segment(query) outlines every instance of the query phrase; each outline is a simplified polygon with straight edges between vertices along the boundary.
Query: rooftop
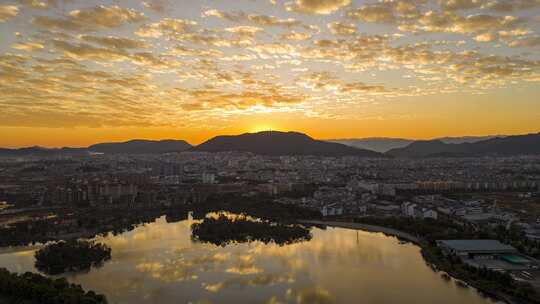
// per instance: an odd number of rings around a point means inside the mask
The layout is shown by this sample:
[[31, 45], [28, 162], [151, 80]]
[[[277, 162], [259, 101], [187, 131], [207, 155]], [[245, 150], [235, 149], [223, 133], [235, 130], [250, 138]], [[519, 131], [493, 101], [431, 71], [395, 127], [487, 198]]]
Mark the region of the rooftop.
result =
[[472, 252], [477, 251], [491, 251], [514, 252], [518, 251], [514, 247], [500, 242], [497, 240], [483, 239], [481, 240], [438, 240], [437, 243], [442, 244], [453, 249], [457, 251], [468, 251]]

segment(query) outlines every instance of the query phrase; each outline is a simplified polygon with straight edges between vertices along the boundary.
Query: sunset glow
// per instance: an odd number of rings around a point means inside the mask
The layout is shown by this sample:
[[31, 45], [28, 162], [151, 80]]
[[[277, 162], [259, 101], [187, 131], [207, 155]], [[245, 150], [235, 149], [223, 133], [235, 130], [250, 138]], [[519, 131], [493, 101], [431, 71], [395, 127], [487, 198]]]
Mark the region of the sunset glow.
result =
[[197, 144], [213, 136], [278, 129], [304, 132], [316, 138], [387, 136], [392, 137], [425, 138], [447, 136], [527, 133], [540, 131], [540, 4], [537, 0], [423, 1], [280, 0], [198, 1], [139, 0], [105, 1], [57, 0], [4, 0], [0, 7], [0, 147], [15, 147], [32, 145], [53, 146], [84, 146], [95, 142], [139, 138], [155, 139], [178, 138]]

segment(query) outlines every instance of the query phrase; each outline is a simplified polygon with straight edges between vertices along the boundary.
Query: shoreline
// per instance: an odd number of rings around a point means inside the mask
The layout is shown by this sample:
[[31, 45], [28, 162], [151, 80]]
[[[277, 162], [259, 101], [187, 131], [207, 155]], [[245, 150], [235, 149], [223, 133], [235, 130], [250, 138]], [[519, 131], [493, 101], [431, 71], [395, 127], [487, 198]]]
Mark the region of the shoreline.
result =
[[315, 220], [299, 220], [298, 222], [302, 224], [323, 225], [333, 227], [360, 230], [376, 233], [382, 233], [386, 235], [395, 237], [401, 240], [405, 240], [411, 242], [420, 247], [422, 257], [428, 265], [437, 273], [445, 273], [451, 277], [455, 281], [465, 282], [469, 287], [473, 287], [480, 293], [492, 299], [503, 303], [512, 304], [517, 304], [523, 302], [517, 302], [507, 296], [509, 295], [499, 293], [495, 291], [491, 291], [480, 288], [475, 284], [462, 279], [455, 275], [455, 273], [442, 271], [425, 249], [428, 245], [422, 239], [411, 234], [403, 231], [391, 228], [380, 226], [359, 223], [351, 222], [327, 221]]
[[299, 223], [315, 225], [323, 225], [341, 228], [363, 230], [370, 232], [377, 233], [381, 233], [392, 236], [396, 237], [399, 239], [405, 240], [413, 243], [421, 247], [422, 247], [422, 240], [414, 235], [398, 230], [381, 226], [350, 222], [329, 221], [311, 220], [298, 220]]

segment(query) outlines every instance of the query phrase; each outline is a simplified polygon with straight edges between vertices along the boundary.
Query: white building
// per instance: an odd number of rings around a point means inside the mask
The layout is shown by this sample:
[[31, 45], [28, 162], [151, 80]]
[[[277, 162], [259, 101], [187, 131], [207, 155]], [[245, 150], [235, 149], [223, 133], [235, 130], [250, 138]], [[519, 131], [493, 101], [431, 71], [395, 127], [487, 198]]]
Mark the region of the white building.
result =
[[343, 208], [336, 205], [337, 204], [333, 204], [331, 205], [327, 205], [322, 207], [321, 212], [323, 216], [327, 216], [342, 215], [343, 213]]
[[411, 217], [416, 217], [417, 215], [417, 205], [415, 204], [411, 204], [407, 207], [406, 214], [404, 215]]
[[424, 209], [422, 215], [424, 219], [430, 218], [433, 219], [437, 219], [438, 217], [438, 213], [435, 211], [431, 209]]
[[216, 179], [215, 173], [211, 173], [205, 172], [202, 175], [202, 182], [205, 184], [214, 184]]
[[403, 215], [407, 215], [407, 210], [408, 206], [412, 203], [408, 202], [403, 202], [405, 203], [402, 203], [401, 207], [401, 211]]

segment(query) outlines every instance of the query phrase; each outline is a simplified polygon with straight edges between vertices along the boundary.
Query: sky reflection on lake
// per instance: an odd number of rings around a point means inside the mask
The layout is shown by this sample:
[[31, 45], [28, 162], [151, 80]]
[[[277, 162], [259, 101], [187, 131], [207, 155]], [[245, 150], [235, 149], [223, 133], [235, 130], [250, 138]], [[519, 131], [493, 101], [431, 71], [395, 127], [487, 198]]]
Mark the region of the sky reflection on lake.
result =
[[[66, 275], [69, 280], [106, 295], [111, 303], [317, 303], [407, 304], [456, 303], [480, 304], [493, 302], [482, 297], [474, 290], [457, 287], [454, 283], [445, 281], [426, 265], [417, 246], [410, 244], [400, 244], [397, 239], [376, 233], [334, 228], [312, 230], [313, 237], [311, 241], [282, 246], [257, 242], [219, 247], [208, 244], [195, 243], [190, 239], [192, 219], [169, 224], [163, 216], [154, 222], [116, 236], [111, 235], [98, 239], [112, 247], [112, 259], [102, 267], [83, 273]], [[12, 271], [34, 271], [33, 251], [23, 251], [0, 254], [0, 267], [5, 267]]]

